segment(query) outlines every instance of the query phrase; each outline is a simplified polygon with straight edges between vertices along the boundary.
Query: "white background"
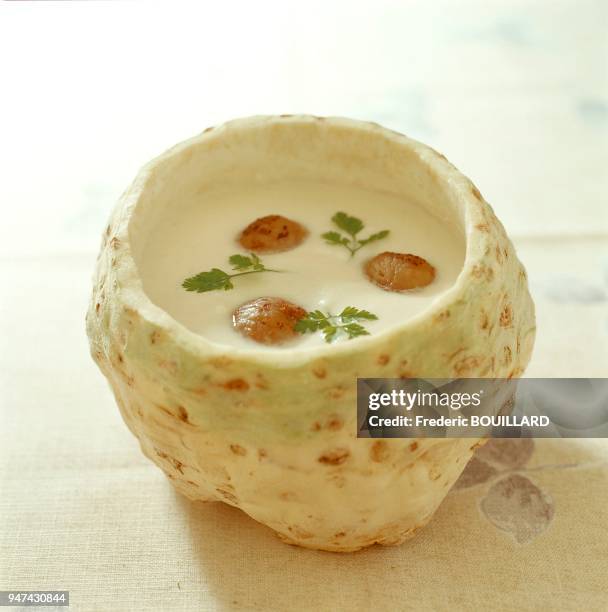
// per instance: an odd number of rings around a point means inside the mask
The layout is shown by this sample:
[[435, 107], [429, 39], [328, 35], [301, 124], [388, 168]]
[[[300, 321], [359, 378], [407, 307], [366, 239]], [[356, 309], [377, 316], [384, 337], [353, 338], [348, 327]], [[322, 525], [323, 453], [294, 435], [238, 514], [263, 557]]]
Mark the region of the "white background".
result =
[[431, 2], [169, 2], [52, 2], [4, 3], [0, 12], [1, 111], [0, 162], [0, 203], [4, 212], [0, 233], [0, 254], [9, 255], [29, 253], [91, 251], [113, 202], [145, 161], [177, 142], [225, 120], [245, 115], [301, 112], [324, 115], [343, 115], [373, 120], [431, 144], [474, 180], [514, 237], [548, 235], [607, 235], [608, 160], [608, 4], [599, 0], [558, 1], [504, 0], [500, 1], [442, 0]]

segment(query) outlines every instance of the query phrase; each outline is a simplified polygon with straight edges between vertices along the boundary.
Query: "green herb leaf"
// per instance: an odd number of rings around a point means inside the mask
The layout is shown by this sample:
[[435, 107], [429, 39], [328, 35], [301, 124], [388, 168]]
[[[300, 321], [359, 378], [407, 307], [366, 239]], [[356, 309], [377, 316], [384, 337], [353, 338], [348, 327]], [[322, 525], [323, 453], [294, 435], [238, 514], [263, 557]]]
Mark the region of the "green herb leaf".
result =
[[324, 337], [326, 342], [330, 343], [331, 342], [335, 339], [338, 331], [338, 327], [330, 325], [327, 325], [323, 330]]
[[330, 231], [321, 235], [327, 242], [331, 244], [344, 245], [348, 245], [349, 241], [346, 237], [341, 236], [338, 232]]
[[354, 307], [349, 306], [342, 311], [339, 316], [344, 320], [377, 320], [378, 317], [376, 315], [365, 310], [360, 310]]
[[262, 272], [278, 272], [278, 270], [273, 270], [265, 268], [258, 256], [252, 253], [248, 256], [237, 254], [230, 256], [229, 262], [237, 273], [233, 274], [229, 274], [221, 269], [215, 268], [210, 270], [185, 279], [181, 286], [188, 291], [194, 291], [200, 293], [217, 290], [229, 290], [235, 287], [230, 279], [240, 276]]
[[388, 231], [390, 230], [383, 230], [381, 231], [376, 233], [369, 236], [367, 239], [361, 240], [359, 242], [360, 245], [363, 246], [370, 243], [384, 238], [388, 236], [390, 232]]
[[359, 219], [355, 217], [350, 216], [343, 212], [337, 212], [332, 218], [332, 222], [338, 227], [349, 234], [354, 237], [358, 233], [362, 230], [364, 226], [363, 222]]
[[304, 334], [307, 333], [312, 333], [319, 330], [319, 321], [306, 317], [301, 319], [296, 323], [294, 327], [294, 331]]
[[254, 263], [250, 257], [238, 254], [234, 254], [229, 258], [229, 262], [233, 267], [234, 270], [245, 270], [252, 267]]
[[356, 308], [348, 305], [339, 315], [334, 315], [317, 310], [309, 312], [306, 316], [299, 320], [294, 327], [295, 331], [302, 334], [322, 331], [326, 342], [332, 342], [341, 335], [345, 335], [350, 339], [364, 335], [369, 335], [369, 332], [360, 324], [355, 321], [362, 320], [377, 320], [378, 317], [369, 311]]
[[350, 216], [343, 212], [338, 212], [332, 218], [332, 222], [340, 229], [349, 235], [345, 236], [335, 231], [325, 232], [322, 236], [328, 244], [336, 246], [342, 246], [350, 252], [352, 257], [359, 249], [368, 244], [384, 238], [389, 235], [389, 230], [383, 230], [361, 240], [357, 238], [357, 234], [363, 229], [364, 225], [360, 219]]
[[369, 332], [361, 325], [357, 323], [351, 323], [341, 327], [348, 335], [349, 339], [364, 335], [369, 335]]
[[183, 281], [182, 287], [188, 291], [194, 291], [200, 293], [216, 290], [229, 290], [233, 288], [230, 275], [219, 269], [215, 268], [207, 272], [202, 272], [194, 276], [188, 278]]

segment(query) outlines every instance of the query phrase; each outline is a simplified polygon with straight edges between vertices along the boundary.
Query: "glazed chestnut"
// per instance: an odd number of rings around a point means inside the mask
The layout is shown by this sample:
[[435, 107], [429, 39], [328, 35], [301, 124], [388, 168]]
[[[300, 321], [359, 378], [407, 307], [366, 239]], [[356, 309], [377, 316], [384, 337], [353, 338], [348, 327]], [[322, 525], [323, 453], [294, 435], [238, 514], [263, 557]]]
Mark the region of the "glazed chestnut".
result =
[[235, 329], [245, 336], [259, 343], [270, 345], [281, 344], [291, 340], [300, 334], [293, 330], [296, 323], [307, 314], [305, 309], [284, 299], [275, 297], [261, 297], [243, 304], [236, 308], [233, 314], [233, 324]]
[[430, 284], [435, 279], [435, 268], [424, 259], [412, 254], [389, 252], [383, 252], [368, 261], [365, 265], [365, 272], [369, 280], [384, 290], [398, 292], [424, 287]]
[[276, 253], [290, 250], [301, 244], [308, 234], [307, 230], [297, 222], [280, 215], [269, 215], [255, 220], [244, 229], [240, 235], [238, 241], [246, 250], [258, 253]]

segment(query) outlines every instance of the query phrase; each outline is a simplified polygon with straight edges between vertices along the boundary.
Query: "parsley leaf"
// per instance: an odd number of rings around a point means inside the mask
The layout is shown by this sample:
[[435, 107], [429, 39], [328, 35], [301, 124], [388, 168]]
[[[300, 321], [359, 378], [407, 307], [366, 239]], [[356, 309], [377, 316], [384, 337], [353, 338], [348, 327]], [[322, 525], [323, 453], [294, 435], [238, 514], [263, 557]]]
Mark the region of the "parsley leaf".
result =
[[363, 246], [370, 243], [384, 238], [388, 236], [389, 234], [389, 230], [384, 230], [371, 235], [366, 239], [362, 240], [359, 241], [360, 246]]
[[343, 212], [337, 212], [332, 218], [332, 222], [338, 227], [349, 234], [354, 237], [362, 230], [364, 226], [362, 221], [356, 217], [352, 217]]
[[349, 236], [345, 236], [335, 231], [325, 232], [322, 236], [328, 244], [332, 245], [343, 246], [351, 253], [351, 257], [362, 247], [372, 242], [383, 239], [389, 235], [389, 230], [383, 230], [373, 234], [363, 239], [358, 239], [357, 235], [364, 227], [363, 222], [358, 218], [350, 216], [343, 212], [337, 212], [332, 218], [332, 222], [340, 229]]
[[353, 323], [346, 325], [342, 328], [348, 335], [349, 339], [355, 338], [355, 337], [363, 335], [369, 335], [369, 332], [361, 325], [357, 323]]
[[201, 293], [216, 290], [229, 290], [234, 287], [230, 279], [230, 275], [216, 267], [207, 272], [202, 272], [194, 276], [188, 278], [182, 283], [182, 287], [188, 291], [195, 291]]
[[323, 329], [323, 333], [325, 338], [326, 343], [332, 343], [335, 338], [338, 331], [338, 327], [330, 325], [328, 325]]
[[348, 238], [341, 236], [338, 232], [330, 231], [321, 235], [328, 243], [347, 246], [349, 242]]
[[232, 264], [234, 270], [242, 271], [250, 268], [254, 271], [263, 271], [264, 267], [260, 260], [258, 256], [252, 253], [250, 256], [246, 256], [238, 254], [232, 255], [229, 259], [229, 263]]
[[229, 262], [233, 267], [234, 270], [244, 270], [252, 266], [252, 262], [251, 258], [243, 255], [238, 254], [234, 254], [229, 258]]
[[182, 283], [182, 287], [186, 290], [200, 293], [218, 290], [230, 290], [235, 287], [230, 279], [240, 276], [254, 273], [265, 272], [278, 272], [280, 271], [265, 268], [258, 256], [252, 253], [248, 256], [237, 254], [232, 255], [229, 260], [233, 270], [238, 272], [235, 274], [230, 274], [218, 268], [212, 268], [210, 271], [202, 272], [194, 276], [186, 278]]
[[324, 334], [326, 342], [331, 342], [341, 335], [345, 335], [350, 339], [364, 335], [369, 335], [369, 332], [357, 321], [364, 320], [377, 320], [378, 317], [368, 311], [359, 309], [355, 307], [349, 306], [342, 310], [341, 314], [335, 315], [317, 310], [309, 312], [306, 316], [299, 320], [294, 327], [295, 331], [302, 334], [320, 331]]
[[361, 310], [354, 307], [345, 307], [339, 316], [343, 321], [352, 320], [377, 320], [377, 316], [365, 310]]

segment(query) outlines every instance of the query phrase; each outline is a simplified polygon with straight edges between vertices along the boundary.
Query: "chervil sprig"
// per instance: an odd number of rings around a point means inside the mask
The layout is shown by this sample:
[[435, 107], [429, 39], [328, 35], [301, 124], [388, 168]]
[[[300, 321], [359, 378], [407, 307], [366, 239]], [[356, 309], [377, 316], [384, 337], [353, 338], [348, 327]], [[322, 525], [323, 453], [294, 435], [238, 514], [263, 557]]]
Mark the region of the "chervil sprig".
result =
[[376, 320], [379, 318], [374, 314], [348, 305], [340, 314], [334, 315], [317, 310], [311, 311], [304, 317], [298, 321], [294, 327], [295, 331], [303, 334], [321, 331], [324, 335], [326, 342], [331, 342], [341, 335], [345, 335], [350, 339], [364, 335], [369, 335], [369, 332], [357, 321], [372, 320]]
[[347, 236], [335, 231], [331, 231], [321, 234], [327, 243], [332, 245], [343, 246], [351, 253], [351, 258], [360, 249], [364, 246], [372, 242], [385, 238], [389, 234], [389, 230], [383, 230], [371, 235], [364, 239], [356, 238], [365, 226], [360, 219], [350, 216], [343, 212], [338, 212], [332, 218], [332, 222], [340, 229], [347, 234]]
[[257, 255], [252, 253], [248, 256], [239, 254], [234, 254], [229, 258], [229, 262], [237, 273], [231, 274], [217, 268], [212, 268], [210, 271], [202, 272], [194, 276], [187, 278], [183, 281], [182, 286], [185, 290], [201, 293], [217, 290], [232, 290], [234, 286], [231, 279], [245, 275], [264, 272], [280, 272], [279, 270], [269, 269], [265, 267]]

